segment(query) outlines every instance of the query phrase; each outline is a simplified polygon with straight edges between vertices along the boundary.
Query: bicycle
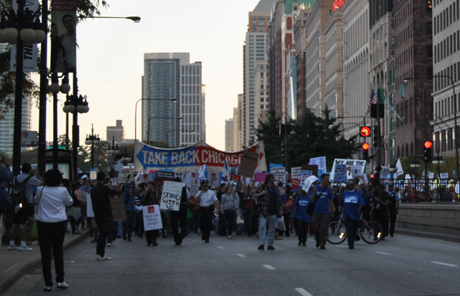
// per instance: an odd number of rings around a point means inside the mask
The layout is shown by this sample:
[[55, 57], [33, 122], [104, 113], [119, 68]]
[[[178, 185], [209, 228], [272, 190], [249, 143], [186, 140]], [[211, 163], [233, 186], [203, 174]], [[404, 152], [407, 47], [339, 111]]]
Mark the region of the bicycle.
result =
[[[381, 240], [382, 236], [382, 226], [376, 221], [372, 220], [366, 221], [361, 213], [361, 220], [356, 234], [359, 235], [362, 240], [368, 244], [376, 244]], [[328, 226], [328, 234], [327, 241], [332, 244], [339, 244], [343, 243], [346, 239], [348, 235], [344, 218], [342, 213], [339, 219], [335, 221], [330, 222]]]

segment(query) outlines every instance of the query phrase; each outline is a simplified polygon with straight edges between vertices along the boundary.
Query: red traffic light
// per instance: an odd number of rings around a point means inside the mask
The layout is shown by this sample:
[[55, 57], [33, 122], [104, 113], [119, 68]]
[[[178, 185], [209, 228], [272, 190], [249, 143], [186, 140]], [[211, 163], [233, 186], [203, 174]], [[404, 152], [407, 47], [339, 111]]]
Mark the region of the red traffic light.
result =
[[368, 143], [364, 143], [362, 146], [363, 150], [368, 150], [369, 148], [369, 144]]
[[424, 146], [427, 150], [428, 149], [432, 148], [433, 144], [431, 141], [425, 141]]
[[360, 135], [363, 137], [369, 137], [371, 134], [371, 128], [369, 126], [365, 126], [360, 128]]
[[374, 174], [372, 174], [370, 175], [371, 179], [374, 179]]

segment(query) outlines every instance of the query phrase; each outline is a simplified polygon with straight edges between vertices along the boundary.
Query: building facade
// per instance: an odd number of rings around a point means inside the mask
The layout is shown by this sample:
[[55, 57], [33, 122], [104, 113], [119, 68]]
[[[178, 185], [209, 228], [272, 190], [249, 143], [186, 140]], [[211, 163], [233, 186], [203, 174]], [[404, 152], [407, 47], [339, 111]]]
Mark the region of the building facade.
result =
[[122, 122], [122, 120], [116, 120], [116, 125], [114, 126], [107, 126], [106, 131], [106, 138], [109, 142], [113, 140], [114, 140], [115, 144], [117, 144], [122, 143], [125, 137], [125, 133], [124, 128]]
[[233, 118], [229, 119], [226, 119], [225, 122], [225, 151], [233, 151], [233, 127], [234, 125]]
[[145, 53], [144, 58], [143, 94], [142, 109], [142, 141], [149, 141], [165, 142], [169, 145], [175, 147], [192, 145], [201, 140], [205, 140], [205, 103], [204, 86], [202, 82], [202, 66], [201, 62], [190, 63], [189, 53]]
[[[9, 109], [4, 115], [3, 119], [0, 120], [0, 152], [5, 153], [12, 156], [13, 152], [14, 126], [14, 105], [9, 108]], [[31, 109], [31, 103], [28, 98], [24, 98], [24, 101], [22, 107], [22, 118], [21, 131], [30, 131], [31, 125], [32, 110]]]
[[460, 0], [432, 0], [433, 46], [434, 51], [433, 62], [434, 85], [432, 95], [434, 104], [432, 121], [433, 139], [434, 144], [433, 151], [434, 156], [455, 156], [455, 149], [459, 149], [459, 124], [456, 119], [459, 115], [460, 102], [458, 93], [460, 89]]

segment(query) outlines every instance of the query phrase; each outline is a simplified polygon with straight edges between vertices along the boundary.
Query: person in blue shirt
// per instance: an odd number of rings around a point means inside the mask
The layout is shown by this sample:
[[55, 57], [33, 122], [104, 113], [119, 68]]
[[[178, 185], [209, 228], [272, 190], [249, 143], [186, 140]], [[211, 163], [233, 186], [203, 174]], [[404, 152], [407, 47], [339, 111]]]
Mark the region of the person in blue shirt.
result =
[[342, 194], [341, 201], [343, 205], [343, 216], [345, 219], [348, 235], [348, 241], [349, 249], [354, 249], [354, 243], [357, 230], [361, 217], [361, 212], [362, 208], [365, 204], [360, 192], [356, 187], [357, 186], [351, 179], [346, 186], [346, 191]]
[[[294, 203], [295, 209], [294, 207], [293, 218], [297, 218], [298, 224], [298, 246], [303, 245], [301, 246], [306, 246], [308, 227], [310, 223], [311, 219], [310, 215], [306, 212], [310, 204], [314, 202], [310, 200], [310, 195], [301, 188], [300, 195], [296, 199]], [[314, 192], [312, 187], [310, 192]]]
[[311, 200], [315, 201], [317, 195], [319, 195], [314, 207], [313, 214], [311, 218], [311, 229], [315, 236], [316, 243], [316, 247], [324, 250], [327, 239], [328, 233], [328, 226], [330, 219], [334, 217], [335, 208], [333, 204], [333, 195], [330, 186], [330, 174], [322, 174], [320, 184], [314, 186], [314, 191], [311, 196]]

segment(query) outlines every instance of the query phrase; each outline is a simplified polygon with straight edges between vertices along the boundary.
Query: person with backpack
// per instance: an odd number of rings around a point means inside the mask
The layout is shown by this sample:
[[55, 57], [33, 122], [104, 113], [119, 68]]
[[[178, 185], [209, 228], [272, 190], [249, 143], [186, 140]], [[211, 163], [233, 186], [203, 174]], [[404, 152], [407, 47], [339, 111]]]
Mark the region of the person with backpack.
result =
[[[27, 239], [27, 236], [25, 224], [29, 218], [34, 215], [34, 207], [33, 194], [34, 188], [43, 185], [43, 180], [39, 173], [38, 169], [32, 170], [30, 163], [24, 163], [22, 166], [22, 173], [14, 177], [11, 194], [11, 199], [18, 204], [19, 210], [13, 214], [13, 225], [10, 232], [10, 242], [8, 248], [11, 251], [19, 249], [19, 251], [32, 251], [32, 248], [28, 247], [26, 243]], [[19, 226], [22, 225], [21, 234], [21, 243], [19, 248], [16, 247], [15, 242]]]

